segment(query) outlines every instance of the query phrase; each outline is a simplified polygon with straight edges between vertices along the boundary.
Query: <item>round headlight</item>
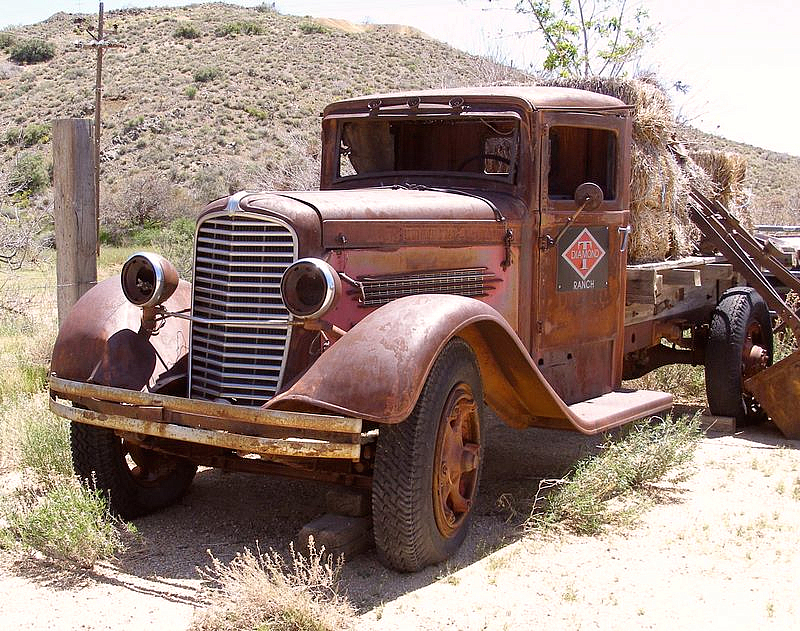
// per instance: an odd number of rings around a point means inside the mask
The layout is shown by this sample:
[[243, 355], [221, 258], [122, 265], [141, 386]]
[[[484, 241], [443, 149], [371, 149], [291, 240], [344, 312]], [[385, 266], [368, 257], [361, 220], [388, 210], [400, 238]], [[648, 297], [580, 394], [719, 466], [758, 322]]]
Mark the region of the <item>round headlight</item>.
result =
[[121, 274], [121, 280], [122, 290], [127, 300], [135, 305], [143, 308], [155, 306], [164, 302], [173, 294], [178, 285], [178, 273], [173, 264], [160, 255], [148, 252], [140, 252], [129, 257], [123, 266]]
[[302, 319], [319, 318], [333, 306], [341, 291], [341, 282], [338, 274], [327, 262], [314, 258], [305, 258], [297, 261], [287, 268], [283, 275], [281, 282], [281, 293], [284, 304], [292, 315]]

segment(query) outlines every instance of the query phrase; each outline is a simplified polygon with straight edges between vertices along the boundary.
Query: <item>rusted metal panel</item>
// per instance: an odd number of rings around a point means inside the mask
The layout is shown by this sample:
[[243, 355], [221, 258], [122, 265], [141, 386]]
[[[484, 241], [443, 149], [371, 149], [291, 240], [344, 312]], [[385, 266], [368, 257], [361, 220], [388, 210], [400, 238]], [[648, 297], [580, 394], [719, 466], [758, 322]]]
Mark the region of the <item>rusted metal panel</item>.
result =
[[[576, 414], [562, 401], [531, 359], [529, 354], [503, 317], [488, 305], [470, 298], [450, 295], [423, 295], [398, 299], [371, 313], [326, 351], [290, 389], [274, 398], [265, 406], [269, 409], [286, 409], [325, 410], [382, 423], [398, 423], [411, 413], [437, 354], [453, 336], [463, 337], [475, 351], [485, 385], [486, 402], [509, 424], [518, 427], [538, 426], [578, 430], [585, 433], [603, 431], [614, 425], [635, 419], [642, 408], [642, 401], [635, 401], [632, 409], [621, 407], [607, 415]], [[669, 396], [659, 394], [656, 407], [660, 410]]]
[[320, 441], [269, 438], [248, 436], [227, 432], [197, 429], [169, 423], [147, 421], [125, 416], [103, 414], [98, 412], [71, 407], [51, 399], [50, 408], [54, 413], [72, 421], [103, 427], [115, 430], [185, 442], [221, 447], [239, 452], [271, 456], [334, 458], [359, 460], [361, 446], [357, 444], [339, 444]]
[[762, 407], [772, 419], [784, 435], [788, 438], [796, 440], [800, 439], [800, 416], [797, 411], [797, 403], [800, 399], [800, 352], [796, 352], [745, 380], [743, 386], [745, 390], [752, 393]]
[[[132, 390], [141, 390], [154, 386], [160, 377], [169, 376], [169, 372], [177, 367], [176, 372], [186, 372], [179, 364], [188, 352], [189, 326], [187, 321], [174, 318], [167, 320], [155, 336], [141, 330], [142, 310], [127, 301], [122, 293], [119, 278], [110, 278], [99, 283], [77, 302], [61, 327], [54, 346], [50, 370], [62, 378], [79, 381], [113, 385]], [[179, 311], [190, 307], [190, 285], [182, 280], [175, 293], [164, 305], [169, 311]]]

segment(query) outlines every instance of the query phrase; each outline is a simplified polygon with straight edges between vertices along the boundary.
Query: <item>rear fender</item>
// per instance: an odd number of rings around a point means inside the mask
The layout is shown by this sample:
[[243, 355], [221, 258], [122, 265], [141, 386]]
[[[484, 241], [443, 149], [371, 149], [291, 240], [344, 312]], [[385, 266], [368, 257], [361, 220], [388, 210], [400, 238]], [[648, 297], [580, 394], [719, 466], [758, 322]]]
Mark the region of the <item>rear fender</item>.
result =
[[[122, 292], [119, 277], [114, 277], [99, 283], [80, 298], [69, 313], [58, 334], [52, 355], [51, 370], [59, 378], [141, 391], [178, 380], [185, 376], [189, 341], [189, 321], [168, 317], [155, 336], [140, 331], [142, 310], [126, 300]], [[191, 301], [191, 284], [180, 280], [177, 290], [164, 304], [169, 311], [189, 309]]]
[[458, 335], [466, 340], [474, 350], [485, 386], [486, 401], [507, 423], [515, 427], [538, 426], [572, 428], [569, 411], [532, 362], [521, 341], [502, 316], [489, 305], [471, 298], [449, 295], [417, 295], [392, 301], [367, 316], [328, 349], [293, 386], [266, 404], [268, 408], [301, 411], [323, 410], [383, 423], [399, 423], [411, 414], [436, 357], [450, 339]]

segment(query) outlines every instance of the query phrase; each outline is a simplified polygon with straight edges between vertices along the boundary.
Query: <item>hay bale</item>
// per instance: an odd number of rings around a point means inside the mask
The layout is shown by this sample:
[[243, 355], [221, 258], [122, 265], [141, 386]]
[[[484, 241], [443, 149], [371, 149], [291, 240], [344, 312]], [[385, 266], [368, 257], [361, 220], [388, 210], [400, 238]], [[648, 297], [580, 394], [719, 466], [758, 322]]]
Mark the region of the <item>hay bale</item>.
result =
[[701, 167], [708, 175], [710, 179], [710, 192], [708, 196], [714, 198], [727, 208], [743, 222], [747, 228], [752, 227], [752, 218], [749, 212], [749, 196], [744, 187], [744, 181], [746, 174], [746, 160], [742, 155], [735, 152], [725, 152], [713, 150], [699, 150], [690, 152], [691, 159]]
[[724, 155], [719, 152], [704, 152], [703, 156], [688, 155], [680, 144], [681, 129], [676, 122], [671, 102], [663, 88], [652, 79], [606, 79], [595, 77], [547, 81], [548, 85], [588, 90], [615, 97], [633, 107], [632, 114], [631, 233], [628, 257], [630, 263], [646, 263], [687, 256], [696, 252], [702, 235], [689, 216], [690, 188], [695, 187], [706, 195], [715, 197], [728, 206], [736, 200], [744, 177], [744, 160], [737, 154]]

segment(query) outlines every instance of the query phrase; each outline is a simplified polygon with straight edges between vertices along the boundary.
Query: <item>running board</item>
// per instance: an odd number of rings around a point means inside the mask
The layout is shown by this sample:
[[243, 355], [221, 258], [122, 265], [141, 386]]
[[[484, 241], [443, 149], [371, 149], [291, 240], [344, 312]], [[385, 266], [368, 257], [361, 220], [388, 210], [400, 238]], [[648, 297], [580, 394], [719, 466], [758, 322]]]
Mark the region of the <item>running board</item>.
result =
[[598, 397], [577, 403], [568, 406], [569, 411], [575, 418], [576, 424], [581, 431], [588, 434], [595, 434], [626, 423], [663, 412], [672, 408], [673, 404], [673, 398], [671, 394], [662, 392], [645, 390], [626, 390], [622, 389], [605, 394]]

